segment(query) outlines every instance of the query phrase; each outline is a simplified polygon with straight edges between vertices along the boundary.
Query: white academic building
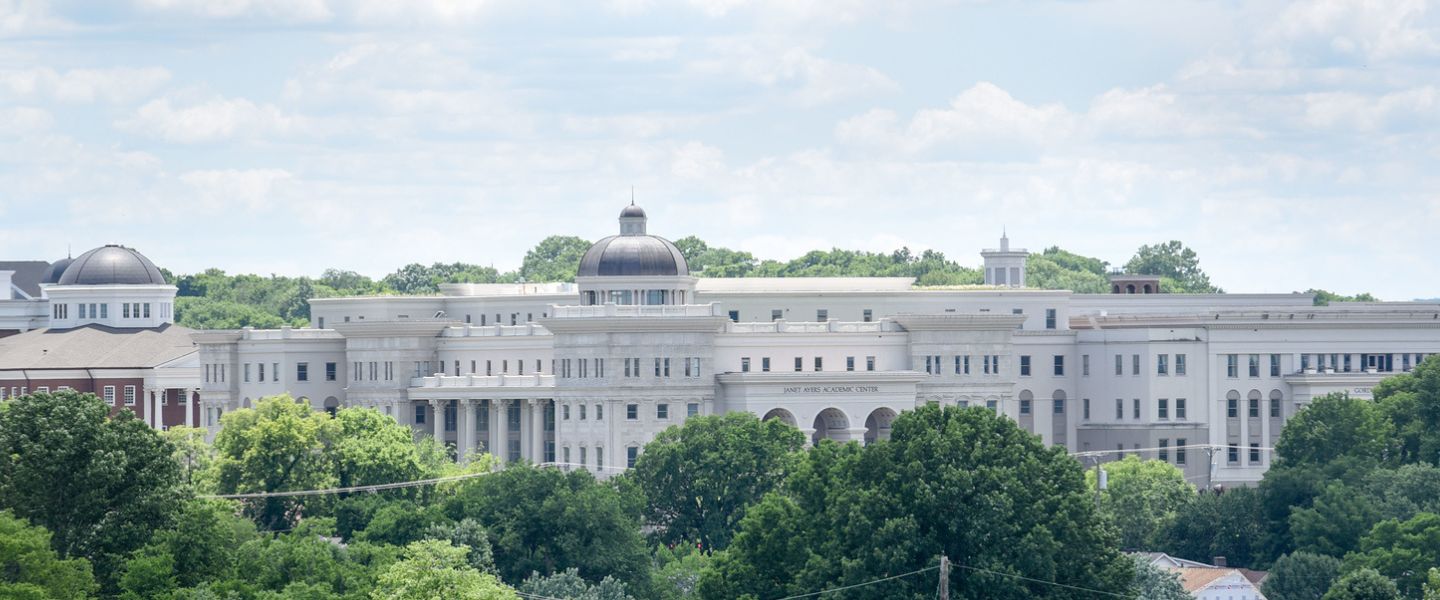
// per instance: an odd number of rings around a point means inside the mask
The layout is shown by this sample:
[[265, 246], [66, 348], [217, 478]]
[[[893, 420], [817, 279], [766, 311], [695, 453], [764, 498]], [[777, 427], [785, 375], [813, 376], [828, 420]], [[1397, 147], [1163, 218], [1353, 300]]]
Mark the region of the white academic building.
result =
[[1380, 379], [1412, 368], [1426, 355], [1440, 353], [1440, 303], [1354, 303], [1318, 308], [1306, 294], [1160, 294], [1154, 277], [1116, 277], [1111, 295], [1026, 289], [1025, 254], [1002, 238], [999, 249], [984, 250], [985, 286], [922, 288], [908, 278], [707, 278], [694, 276], [673, 243], [648, 233], [645, 212], [632, 204], [621, 212], [619, 234], [597, 241], [582, 259], [575, 283], [448, 284], [436, 295], [313, 299], [310, 328], [195, 332], [199, 421], [217, 429], [222, 414], [286, 391], [320, 410], [352, 406], [373, 407], [456, 448], [459, 456], [488, 451], [504, 460], [571, 464], [606, 474], [630, 465], [654, 435], [693, 416], [741, 411], [794, 424], [809, 438], [867, 442], [887, 438], [895, 415], [926, 403], [987, 408], [1002, 413], [1049, 443], [1077, 452], [1134, 451], [1178, 465], [1198, 485], [1258, 482], [1283, 423], [1316, 396], [1338, 391], [1365, 397]]

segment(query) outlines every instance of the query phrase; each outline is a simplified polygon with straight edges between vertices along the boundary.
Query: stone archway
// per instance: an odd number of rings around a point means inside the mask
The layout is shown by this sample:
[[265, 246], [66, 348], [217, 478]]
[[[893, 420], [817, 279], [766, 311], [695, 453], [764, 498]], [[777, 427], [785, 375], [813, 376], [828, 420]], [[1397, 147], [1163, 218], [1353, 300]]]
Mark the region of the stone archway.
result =
[[325, 399], [323, 405], [323, 409], [333, 417], [338, 412], [339, 406], [339, 402], [337, 398], [330, 396]]
[[886, 441], [890, 439], [892, 423], [896, 416], [896, 412], [886, 407], [882, 407], [872, 411], [866, 420], [865, 425], [866, 431], [864, 437], [864, 443], [868, 445], [876, 441]]
[[823, 410], [816, 417], [813, 423], [814, 432], [812, 436], [812, 443], [817, 444], [824, 439], [829, 439], [841, 442], [849, 441], [849, 417], [839, 409], [831, 407]]
[[787, 410], [782, 408], [774, 408], [767, 412], [762, 418], [762, 420], [778, 419], [789, 426], [798, 428], [798, 424], [794, 415]]

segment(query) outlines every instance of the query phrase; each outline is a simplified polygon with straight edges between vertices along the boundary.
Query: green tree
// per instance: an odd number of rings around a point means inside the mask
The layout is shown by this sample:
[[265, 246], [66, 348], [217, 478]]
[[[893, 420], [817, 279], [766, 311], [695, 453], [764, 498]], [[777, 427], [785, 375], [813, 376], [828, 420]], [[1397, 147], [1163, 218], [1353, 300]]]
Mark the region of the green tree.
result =
[[[981, 408], [925, 406], [905, 413], [894, 421], [891, 440], [865, 446], [821, 441], [782, 486], [750, 509], [732, 543], [702, 576], [699, 589], [704, 598], [777, 597], [849, 585], [932, 566], [943, 552], [960, 567], [952, 572], [952, 594], [962, 598], [1067, 598], [1071, 590], [1032, 582], [1036, 579], [1124, 594], [1133, 584], [1134, 562], [1117, 551], [1112, 533], [1103, 525], [1084, 482], [1081, 466], [1061, 449], [1044, 447], [1038, 438], [1019, 429], [1013, 421]], [[902, 578], [846, 592], [852, 598], [930, 597], [934, 590], [934, 579]]]
[[[327, 488], [335, 485], [336, 477], [324, 452], [330, 415], [298, 403], [287, 394], [262, 399], [252, 408], [228, 412], [222, 418], [222, 429], [215, 439], [217, 482], [217, 489], [224, 494], [268, 492]], [[289, 528], [302, 501], [292, 497], [268, 497], [245, 502], [245, 511], [263, 528], [273, 530]]]
[[1284, 555], [1274, 563], [1263, 585], [1262, 592], [1268, 600], [1315, 600], [1324, 595], [1339, 575], [1341, 565], [1340, 560], [1331, 556], [1310, 553], [1302, 551]]
[[586, 470], [567, 472], [518, 464], [498, 473], [468, 481], [446, 504], [446, 513], [452, 520], [475, 519], [489, 532], [499, 573], [506, 581], [521, 581], [532, 572], [551, 573], [575, 567], [584, 579], [595, 581], [614, 575], [632, 590], [643, 591], [649, 585], [648, 559], [640, 532], [641, 515], [613, 486], [597, 482]]
[[1178, 574], [1153, 565], [1143, 558], [1136, 557], [1134, 588], [1137, 600], [1190, 600], [1194, 597], [1183, 587]]
[[33, 393], [0, 405], [0, 506], [52, 533], [51, 545], [62, 558], [84, 557], [90, 560], [102, 585], [113, 586], [122, 557], [146, 543], [155, 530], [166, 528], [185, 498], [180, 481], [180, 469], [172, 457], [173, 447], [126, 409], [111, 419], [108, 407], [92, 394], [63, 391], [54, 393]]
[[439, 540], [426, 540], [412, 543], [405, 548], [405, 558], [385, 568], [380, 574], [375, 588], [369, 596], [375, 600], [432, 600], [440, 598], [463, 600], [518, 600], [518, 595], [492, 575], [482, 573], [469, 566], [466, 561], [466, 549]]
[[702, 551], [698, 542], [685, 542], [669, 546], [658, 546], [653, 553], [653, 587], [657, 600], [686, 600], [698, 598], [698, 585], [702, 574], [709, 565], [714, 554]]
[[51, 534], [42, 527], [31, 525], [8, 511], [0, 511], [0, 598], [47, 600], [77, 600], [90, 597], [99, 589], [92, 575], [90, 563], [83, 558], [61, 559], [51, 547]]
[[401, 546], [427, 538], [432, 526], [439, 525], [446, 520], [438, 506], [421, 506], [409, 501], [390, 501], [382, 506], [368, 523], [367, 527], [356, 536], [357, 540]]
[[[237, 506], [234, 502], [217, 500], [192, 500], [184, 505], [172, 526], [156, 533], [151, 542], [127, 563], [127, 573], [147, 572], [164, 564], [170, 565], [174, 583], [180, 587], [192, 587], [208, 580], [234, 577], [237, 552], [245, 543], [256, 538], [255, 525], [248, 520], [236, 516]], [[143, 588], [132, 587], [139, 597], [149, 597], [154, 594], [140, 593]], [[137, 567], [137, 560], [146, 564]]]
[[1264, 496], [1261, 491], [1251, 488], [1235, 488], [1220, 494], [1208, 493], [1199, 495], [1184, 511], [1180, 512], [1159, 537], [1158, 548], [1174, 556], [1208, 563], [1214, 556], [1225, 556], [1229, 564], [1258, 568], [1268, 563], [1267, 546], [1267, 525], [1264, 514]]
[[174, 447], [173, 457], [181, 470], [182, 480], [198, 491], [211, 491], [215, 483], [208, 480], [208, 476], [212, 475], [211, 468], [215, 455], [214, 447], [206, 441], [207, 430], [203, 428], [183, 426], [173, 426], [159, 434]]
[[[1196, 488], [1187, 482], [1182, 471], [1168, 462], [1156, 460], [1143, 460], [1133, 454], [1121, 460], [1107, 463], [1103, 466], [1107, 474], [1107, 489], [1100, 492], [1100, 512], [1119, 530], [1121, 547], [1132, 549], [1146, 549], [1152, 547], [1158, 536], [1181, 511], [1195, 501]], [[1086, 471], [1087, 486], [1093, 489], [1095, 485], [1094, 471]]]
[[573, 282], [576, 276], [581, 258], [591, 246], [591, 242], [575, 236], [548, 236], [525, 254], [519, 273], [528, 282]]
[[519, 586], [519, 591], [531, 597], [552, 598], [563, 598], [567, 600], [634, 600], [626, 591], [625, 585], [611, 577], [607, 577], [598, 583], [592, 584], [580, 577], [576, 569], [571, 568], [564, 571], [545, 576], [535, 572]]
[[1427, 581], [1424, 587], [1424, 593], [1423, 600], [1440, 600], [1440, 568], [1431, 568], [1428, 573]]
[[705, 549], [724, 549], [748, 507], [782, 482], [804, 444], [804, 434], [777, 419], [759, 420], [749, 413], [736, 412], [723, 415], [690, 418], [681, 426], [666, 429], [644, 448], [631, 473], [647, 500], [646, 515], [648, 522], [658, 528], [656, 536], [661, 542], [673, 544], [685, 540], [698, 540]]
[[1342, 457], [1351, 457], [1374, 460], [1386, 455], [1393, 435], [1393, 428], [1378, 404], [1369, 400], [1351, 397], [1342, 393], [1333, 393], [1318, 398], [1287, 422], [1276, 445], [1276, 459], [1273, 468], [1284, 468], [1323, 465]]
[[1353, 571], [1339, 578], [1325, 594], [1321, 600], [1398, 600], [1402, 597], [1394, 582], [1372, 569], [1367, 568]]
[[1396, 438], [1395, 461], [1401, 463], [1426, 463], [1440, 466], [1440, 355], [1431, 355], [1415, 367], [1411, 372], [1386, 378], [1375, 387], [1374, 397], [1394, 429]]
[[1164, 291], [1187, 293], [1218, 293], [1223, 291], [1211, 284], [1210, 279], [1199, 266], [1198, 254], [1178, 241], [1174, 240], [1153, 245], [1142, 245], [1124, 268], [1127, 273], [1157, 276], [1162, 278], [1161, 286]]
[[197, 329], [239, 329], [245, 327], [251, 327], [259, 329], [273, 329], [289, 324], [277, 314], [269, 313], [258, 307], [237, 302], [200, 297], [182, 297], [175, 298], [175, 322], [181, 326]]
[[1310, 507], [1294, 507], [1288, 520], [1294, 547], [1299, 550], [1340, 557], [1357, 548], [1361, 539], [1380, 518], [1379, 510], [1371, 496], [1342, 483], [1331, 483]]
[[426, 533], [425, 538], [448, 541], [457, 546], [462, 546], [468, 549], [467, 562], [479, 572], [497, 574], [489, 534], [479, 522], [472, 519], [467, 518], [454, 523], [438, 523], [431, 526]]
[[1407, 521], [1389, 520], [1381, 521], [1361, 540], [1358, 552], [1348, 555], [1345, 559], [1346, 569], [1365, 568], [1373, 569], [1394, 581], [1406, 597], [1419, 597], [1429, 569], [1440, 564], [1440, 515], [1432, 513], [1421, 513]]
[[1379, 300], [1369, 293], [1361, 293], [1351, 296], [1346, 296], [1320, 289], [1312, 288], [1302, 293], [1314, 295], [1313, 304], [1316, 306], [1327, 306], [1334, 302], [1376, 302]]

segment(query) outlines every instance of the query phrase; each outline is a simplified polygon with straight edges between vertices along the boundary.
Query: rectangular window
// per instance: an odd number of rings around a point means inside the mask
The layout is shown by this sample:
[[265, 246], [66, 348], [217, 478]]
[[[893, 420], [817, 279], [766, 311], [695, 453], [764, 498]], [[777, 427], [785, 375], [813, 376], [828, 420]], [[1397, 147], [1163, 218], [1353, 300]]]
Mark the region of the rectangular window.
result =
[[1117, 353], [1115, 356], [1114, 374], [1117, 376], [1123, 375], [1123, 356]]
[[927, 355], [925, 358], [925, 372], [928, 374], [935, 374], [933, 362], [932, 357]]
[[337, 377], [337, 362], [325, 362], [325, 381], [336, 381]]
[[1065, 368], [1063, 355], [1055, 355], [1053, 358], [1053, 376], [1064, 376], [1064, 372]]
[[633, 421], [638, 420], [638, 404], [626, 404], [626, 416], [627, 420]]
[[[742, 357], [741, 362], [741, 372], [749, 372], [751, 364], [750, 357]], [[626, 366], [627, 370], [627, 376], [628, 374], [628, 361]]]
[[1082, 400], [1082, 418], [1086, 420], [1090, 419], [1090, 398], [1086, 398]]
[[587, 448], [583, 446], [579, 448], [579, 459], [581, 467], [585, 467], [588, 463], [588, 457]]
[[876, 371], [876, 356], [866, 356], [866, 371]]
[[1259, 398], [1248, 398], [1248, 416], [1251, 418], [1259, 418], [1260, 414], [1259, 403]]
[[634, 468], [638, 455], [639, 448], [632, 446], [627, 448], [627, 468]]
[[1169, 439], [1163, 438], [1158, 441], [1158, 459], [1165, 462], [1169, 462]]
[[251, 363], [245, 363], [243, 367], [243, 381], [247, 383], [251, 381]]
[[1269, 358], [1270, 364], [1270, 377], [1280, 377], [1280, 354], [1271, 354]]
[[1141, 356], [1138, 354], [1132, 354], [1132, 369], [1131, 371], [1132, 375], [1139, 375], [1141, 371]]
[[143, 303], [143, 318], [150, 318], [151, 314], [151, 303]]
[[1249, 462], [1252, 464], [1260, 464], [1261, 460], [1261, 452], [1259, 443], [1251, 443], [1249, 451]]
[[732, 322], [739, 322], [739, 310], [732, 310], [727, 312], [731, 321]]
[[426, 406], [422, 404], [416, 404], [414, 408], [414, 420], [416, 425], [422, 425], [426, 423]]
[[863, 309], [862, 314], [862, 320], [865, 322], [871, 322], [873, 319], [873, 314], [872, 309]]
[[1227, 370], [1226, 371], [1227, 377], [1232, 378], [1238, 377], [1238, 355], [1234, 354], [1228, 354], [1226, 357]]
[[783, 311], [778, 309], [773, 309], [771, 312], [772, 321], [780, 320], [783, 316]]
[[1087, 355], [1082, 355], [1082, 376], [1086, 377], [1090, 376], [1090, 355], [1086, 354]]
[[561, 406], [561, 420], [566, 421], [570, 420], [570, 405], [566, 404]]
[[1227, 418], [1238, 418], [1238, 398], [1227, 398]]
[[699, 403], [688, 403], [686, 406], [686, 411], [687, 417], [693, 417], [698, 415], [700, 406]]
[[693, 377], [701, 377], [701, 370], [700, 363], [701, 359], [698, 357], [691, 357], [689, 360], [691, 365], [690, 369], [693, 374]]
[[130, 318], [130, 303], [122, 303], [122, 318], [126, 318], [126, 319]]
[[1032, 412], [1032, 401], [1028, 399], [1023, 399], [1023, 398], [1019, 401], [1020, 403], [1019, 411], [1021, 415], [1030, 415]]
[[817, 309], [816, 318], [817, 322], [824, 322], [828, 321], [828, 309]]
[[604, 419], [603, 404], [595, 404], [594, 410], [595, 416], [595, 420], [599, 421]]
[[803, 369], [803, 357], [794, 357], [794, 372], [801, 372]]
[[1177, 398], [1175, 401], [1175, 416], [1177, 420], [1186, 420], [1186, 399], [1182, 398]]
[[279, 367], [279, 363], [272, 363], [272, 367], [271, 372], [272, 382], [278, 381], [278, 375], [280, 371]]
[[762, 372], [771, 372], [771, 359], [768, 357], [762, 357]]
[[656, 406], [656, 420], [667, 420], [669, 414], [668, 407], [668, 403], [658, 403]]
[[[258, 377], [258, 381], [263, 382], [265, 381], [265, 363], [257, 363]], [[373, 362], [372, 365], [372, 374], [371, 378], [373, 379]]]
[[127, 406], [132, 406], [136, 405], [136, 388], [132, 385], [125, 386], [123, 391], [124, 397], [124, 404]]
[[1258, 354], [1250, 354], [1248, 362], [1248, 373], [1251, 378], [1258, 378], [1260, 375], [1260, 360]]
[[587, 417], [587, 405], [581, 403], [578, 407], [578, 419], [584, 421]]
[[1238, 446], [1232, 444], [1227, 447], [1227, 462], [1231, 464], [1237, 464], [1239, 461], [1239, 450]]
[[1049, 308], [1045, 310], [1045, 328], [1048, 329], [1053, 330], [1057, 328], [1057, 309]]
[[108, 318], [108, 303], [99, 303], [100, 313], [100, 318], [105, 319], [103, 318]]
[[1270, 398], [1270, 407], [1269, 409], [1271, 418], [1277, 418], [1281, 417], [1281, 406], [1279, 398]]
[[571, 464], [571, 449], [567, 446], [562, 449], [563, 461], [567, 467]]
[[1169, 419], [1169, 412], [1168, 399], [1161, 398], [1157, 400], [1157, 419]]
[[1186, 354], [1176, 354], [1175, 357], [1174, 374], [1177, 376], [1184, 376], [1187, 374], [1186, 361]]
[[1117, 420], [1123, 420], [1124, 416], [1124, 406], [1123, 399], [1117, 398], [1115, 401], [1115, 414]]
[[[103, 397], [106, 405], [116, 406], [116, 390], [115, 386], [103, 386]], [[12, 398], [15, 394], [12, 387]]]
[[1019, 357], [1020, 361], [1020, 376], [1025, 377], [1031, 375], [1030, 355], [1022, 355]]
[[855, 356], [846, 356], [846, 371], [855, 371]]
[[1184, 447], [1186, 444], [1186, 438], [1177, 438], [1175, 443], [1176, 447], [1175, 452], [1176, 457], [1175, 464], [1180, 465], [1186, 465], [1186, 452]]
[[1157, 374], [1163, 376], [1168, 375], [1168, 360], [1169, 356], [1166, 354], [1159, 354], [1156, 356], [1157, 362], [1156, 370]]
[[1132, 418], [1137, 420], [1141, 418], [1141, 400], [1137, 398], [1132, 400], [1133, 411], [1132, 409], [1133, 414]]

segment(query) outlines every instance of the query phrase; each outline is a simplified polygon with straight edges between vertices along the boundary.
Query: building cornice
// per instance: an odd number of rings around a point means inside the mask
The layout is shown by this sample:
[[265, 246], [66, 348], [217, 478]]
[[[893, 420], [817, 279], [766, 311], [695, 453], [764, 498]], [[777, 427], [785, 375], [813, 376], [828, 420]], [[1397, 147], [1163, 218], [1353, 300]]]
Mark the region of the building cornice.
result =
[[978, 314], [956, 313], [924, 314], [902, 314], [889, 317], [909, 331], [958, 331], [997, 330], [1014, 331], [1027, 320], [1025, 315], [1003, 314]]
[[464, 324], [452, 319], [409, 319], [389, 321], [354, 321], [334, 324], [333, 329], [346, 338], [389, 337], [393, 336], [404, 337], [436, 337], [446, 328]]
[[788, 383], [803, 384], [821, 381], [835, 381], [853, 383], [919, 383], [931, 377], [923, 372], [913, 371], [807, 371], [802, 372], [788, 371], [774, 371], [770, 372], [732, 372], [716, 375], [718, 383], [730, 385], [783, 384]]

